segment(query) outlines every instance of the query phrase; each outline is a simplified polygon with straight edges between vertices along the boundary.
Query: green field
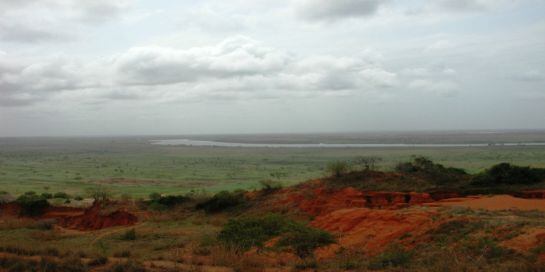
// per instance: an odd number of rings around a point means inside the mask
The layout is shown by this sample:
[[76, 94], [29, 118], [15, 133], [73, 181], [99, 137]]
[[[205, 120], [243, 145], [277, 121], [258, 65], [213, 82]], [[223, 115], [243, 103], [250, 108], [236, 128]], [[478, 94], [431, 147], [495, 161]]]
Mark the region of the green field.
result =
[[323, 176], [327, 163], [336, 160], [350, 160], [360, 156], [377, 156], [383, 159], [379, 166], [383, 170], [391, 169], [397, 163], [410, 160], [412, 155], [422, 155], [444, 165], [462, 168], [473, 174], [496, 163], [503, 162], [540, 167], [545, 167], [545, 147], [516, 146], [512, 147], [432, 148], [326, 148], [318, 149], [296, 148], [230, 148], [175, 146], [158, 146], [149, 144], [150, 137], [131, 137], [103, 138], [8, 138], [0, 139], [0, 190], [16, 195], [27, 191], [48, 192], [64, 191], [73, 194], [84, 194], [87, 188], [102, 186], [109, 188], [118, 196], [125, 194], [135, 197], [147, 196], [150, 192], [156, 192], [173, 194], [187, 192], [191, 190], [204, 190], [211, 193], [219, 190], [246, 189], [257, 188], [260, 180], [271, 179], [280, 181], [285, 184], [292, 184]]

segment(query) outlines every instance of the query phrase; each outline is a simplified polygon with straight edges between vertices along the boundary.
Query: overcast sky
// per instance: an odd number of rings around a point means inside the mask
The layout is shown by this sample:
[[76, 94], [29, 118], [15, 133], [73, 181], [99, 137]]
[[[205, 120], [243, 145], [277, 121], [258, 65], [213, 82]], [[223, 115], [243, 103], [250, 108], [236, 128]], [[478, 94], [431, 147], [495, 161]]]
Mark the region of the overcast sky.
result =
[[231, 0], [166, 1], [161, 0], [0, 0], [0, 136], [174, 134], [294, 132], [326, 132], [400, 130], [502, 129], [545, 129], [545, 1], [529, 0]]

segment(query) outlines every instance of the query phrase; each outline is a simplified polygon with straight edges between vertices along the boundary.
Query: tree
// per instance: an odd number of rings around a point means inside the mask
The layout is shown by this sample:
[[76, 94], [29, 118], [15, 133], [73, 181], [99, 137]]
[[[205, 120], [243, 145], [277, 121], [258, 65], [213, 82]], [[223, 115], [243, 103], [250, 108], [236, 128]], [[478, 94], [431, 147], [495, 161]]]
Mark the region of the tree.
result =
[[103, 202], [111, 198], [112, 194], [110, 190], [102, 186], [97, 186], [99, 187], [92, 188], [88, 190], [89, 195], [96, 201], [99, 202]]
[[336, 161], [329, 163], [327, 166], [327, 171], [333, 176], [337, 178], [341, 177], [342, 175], [346, 173], [349, 169], [348, 163], [345, 161]]
[[382, 161], [382, 158], [374, 156], [361, 156], [356, 158], [355, 163], [359, 165], [363, 166], [364, 170], [374, 170], [376, 166], [376, 164]]

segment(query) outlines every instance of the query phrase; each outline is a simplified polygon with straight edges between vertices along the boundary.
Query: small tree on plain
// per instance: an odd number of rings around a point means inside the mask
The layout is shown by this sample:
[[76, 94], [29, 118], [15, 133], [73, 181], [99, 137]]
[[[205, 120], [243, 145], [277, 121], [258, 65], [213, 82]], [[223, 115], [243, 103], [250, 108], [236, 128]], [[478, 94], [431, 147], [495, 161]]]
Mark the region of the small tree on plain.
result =
[[359, 165], [363, 166], [364, 170], [373, 170], [376, 168], [376, 164], [382, 161], [382, 158], [374, 156], [362, 156], [357, 158], [356, 158], [355, 162], [358, 166]]
[[332, 162], [327, 165], [327, 171], [333, 176], [337, 178], [341, 177], [342, 175], [346, 173], [349, 169], [348, 163], [345, 161], [334, 161], [336, 162]]

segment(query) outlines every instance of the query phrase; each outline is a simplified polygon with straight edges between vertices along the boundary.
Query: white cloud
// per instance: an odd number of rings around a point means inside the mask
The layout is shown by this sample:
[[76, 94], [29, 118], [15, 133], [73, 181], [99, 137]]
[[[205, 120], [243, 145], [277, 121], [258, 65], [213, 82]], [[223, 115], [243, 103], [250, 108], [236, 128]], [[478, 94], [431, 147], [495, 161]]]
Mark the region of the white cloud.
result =
[[0, 61], [0, 87], [4, 88], [3, 105], [19, 101], [13, 105], [22, 105], [46, 99], [50, 96], [69, 91], [82, 94], [82, 98], [91, 99], [112, 100], [143, 99], [167, 102], [171, 100], [264, 99], [290, 97], [312, 97], [324, 95], [357, 95], [389, 89], [398, 85], [398, 75], [377, 65], [376, 60], [370, 61], [361, 58], [347, 57], [321, 56], [298, 57], [278, 49], [266, 46], [259, 42], [246, 37], [235, 36], [212, 46], [195, 47], [187, 49], [179, 49], [155, 46], [132, 48], [123, 53], [96, 61], [88, 62], [60, 57], [33, 61], [25, 65], [14, 66], [6, 61]]
[[230, 77], [274, 72], [282, 68], [288, 60], [288, 56], [284, 53], [261, 45], [257, 42], [248, 38], [239, 36], [225, 40], [216, 46], [206, 47], [198, 47], [184, 50], [162, 47], [143, 47], [131, 49], [115, 58], [114, 65], [123, 82], [134, 84], [167, 84], [196, 81], [203, 78]]

